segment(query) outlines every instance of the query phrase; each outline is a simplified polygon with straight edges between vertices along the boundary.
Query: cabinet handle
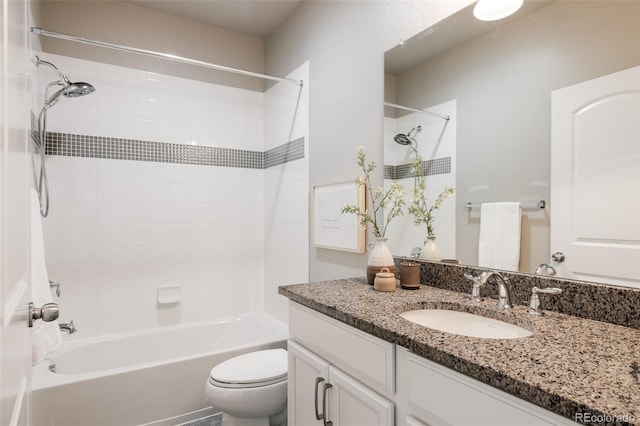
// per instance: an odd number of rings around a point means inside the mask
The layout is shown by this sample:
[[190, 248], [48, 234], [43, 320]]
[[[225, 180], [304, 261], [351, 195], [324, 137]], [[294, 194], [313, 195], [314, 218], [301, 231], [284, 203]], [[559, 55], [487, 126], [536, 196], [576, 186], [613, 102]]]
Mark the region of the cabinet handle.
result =
[[323, 413], [322, 417], [323, 417], [324, 426], [332, 426], [333, 422], [332, 421], [328, 421], [326, 420], [327, 408], [327, 393], [328, 389], [332, 388], [332, 384], [328, 383], [325, 383], [323, 389], [323, 403], [322, 401], [323, 409]]
[[324, 413], [322, 414], [319, 413], [318, 402], [318, 385], [323, 382], [324, 382], [324, 378], [320, 377], [317, 377], [315, 382], [314, 401], [315, 414], [316, 420], [324, 420]]

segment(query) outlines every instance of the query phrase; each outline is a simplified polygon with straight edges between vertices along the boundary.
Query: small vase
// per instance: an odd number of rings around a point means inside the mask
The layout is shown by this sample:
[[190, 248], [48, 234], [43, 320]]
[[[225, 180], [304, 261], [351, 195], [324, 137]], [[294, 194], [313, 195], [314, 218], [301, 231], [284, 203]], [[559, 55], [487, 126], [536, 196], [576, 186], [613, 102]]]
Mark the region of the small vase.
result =
[[387, 238], [377, 238], [375, 243], [370, 248], [370, 253], [367, 265], [367, 280], [370, 285], [374, 285], [375, 275], [383, 269], [381, 268], [388, 268], [391, 273], [395, 274], [396, 270], [393, 257], [386, 243]]
[[425, 242], [424, 246], [420, 254], [420, 259], [434, 261], [440, 261], [442, 258], [441, 251], [436, 241], [435, 235], [430, 235]]

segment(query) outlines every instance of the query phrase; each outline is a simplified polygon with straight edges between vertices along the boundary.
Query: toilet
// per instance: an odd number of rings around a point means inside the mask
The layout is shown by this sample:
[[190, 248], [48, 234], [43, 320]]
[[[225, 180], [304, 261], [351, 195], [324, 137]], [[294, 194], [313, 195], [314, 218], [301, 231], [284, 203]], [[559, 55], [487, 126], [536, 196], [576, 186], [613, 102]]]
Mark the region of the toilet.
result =
[[273, 349], [252, 352], [240, 355], [225, 361], [211, 369], [205, 388], [205, 394], [209, 403], [216, 409], [223, 412], [223, 426], [285, 426], [287, 419], [287, 370], [288, 366], [287, 351], [283, 349]]

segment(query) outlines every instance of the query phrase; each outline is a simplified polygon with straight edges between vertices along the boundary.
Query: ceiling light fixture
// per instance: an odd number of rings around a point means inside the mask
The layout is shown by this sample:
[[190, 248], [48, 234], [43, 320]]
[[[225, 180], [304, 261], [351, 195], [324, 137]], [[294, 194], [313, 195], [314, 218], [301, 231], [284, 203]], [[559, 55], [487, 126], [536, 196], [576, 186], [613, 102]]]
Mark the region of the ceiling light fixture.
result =
[[485, 21], [493, 21], [505, 18], [516, 12], [523, 4], [523, 0], [478, 0], [473, 11], [475, 17], [480, 20]]

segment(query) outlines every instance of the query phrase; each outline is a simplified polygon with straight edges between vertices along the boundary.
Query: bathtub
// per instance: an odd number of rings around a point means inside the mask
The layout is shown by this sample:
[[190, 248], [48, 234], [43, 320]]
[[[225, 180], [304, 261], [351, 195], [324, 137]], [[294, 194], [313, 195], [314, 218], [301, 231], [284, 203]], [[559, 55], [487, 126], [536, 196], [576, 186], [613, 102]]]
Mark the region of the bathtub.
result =
[[289, 329], [285, 324], [264, 313], [237, 316], [208, 322], [160, 328], [152, 330], [69, 342], [43, 362], [33, 368], [33, 390], [34, 424], [38, 426], [81, 426], [174, 425], [216, 413], [204, 398], [204, 385], [211, 368], [223, 361], [239, 354], [255, 350], [285, 347]]

